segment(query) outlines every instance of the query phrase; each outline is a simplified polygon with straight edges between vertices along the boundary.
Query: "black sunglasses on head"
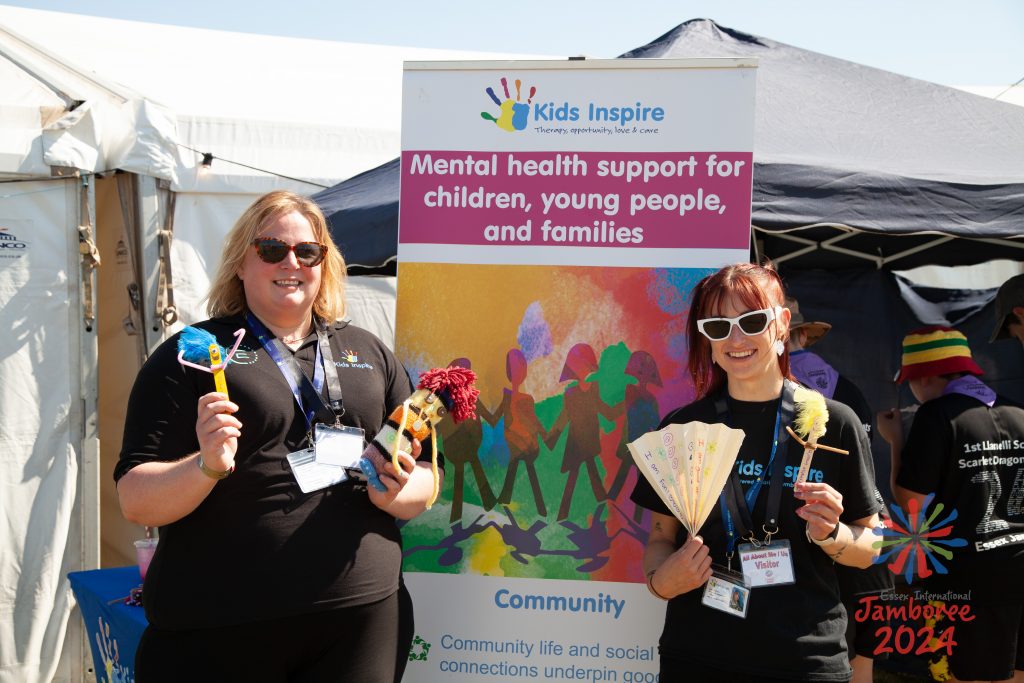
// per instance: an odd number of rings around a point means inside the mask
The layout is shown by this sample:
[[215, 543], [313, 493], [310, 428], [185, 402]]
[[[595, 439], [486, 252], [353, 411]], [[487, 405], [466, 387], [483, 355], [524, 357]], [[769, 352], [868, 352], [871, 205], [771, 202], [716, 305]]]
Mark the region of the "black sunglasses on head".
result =
[[326, 245], [315, 242], [302, 242], [292, 245], [276, 238], [258, 238], [253, 240], [251, 244], [255, 247], [259, 258], [266, 263], [275, 264], [285, 259], [291, 250], [295, 253], [296, 261], [303, 267], [315, 267], [323, 261], [326, 255]]

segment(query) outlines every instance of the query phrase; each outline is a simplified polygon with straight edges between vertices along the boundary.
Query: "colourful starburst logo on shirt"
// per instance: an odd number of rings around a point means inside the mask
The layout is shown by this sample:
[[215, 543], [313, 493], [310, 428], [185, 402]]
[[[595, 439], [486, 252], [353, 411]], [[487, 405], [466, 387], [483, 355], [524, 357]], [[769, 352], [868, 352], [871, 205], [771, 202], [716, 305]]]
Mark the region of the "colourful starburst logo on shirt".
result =
[[958, 516], [955, 509], [940, 521], [935, 521], [943, 513], [944, 505], [940, 503], [929, 513], [928, 509], [934, 498], [934, 493], [925, 497], [921, 506], [915, 498], [909, 501], [906, 512], [896, 504], [890, 506], [894, 514], [892, 519], [883, 520], [882, 525], [874, 529], [874, 533], [882, 537], [873, 543], [873, 547], [882, 549], [880, 555], [874, 561], [875, 565], [887, 562], [890, 570], [896, 575], [903, 574], [908, 584], [912, 582], [915, 575], [923, 579], [935, 573], [947, 574], [948, 570], [939, 558], [949, 561], [953, 554], [948, 548], [965, 547], [968, 541], [961, 538], [949, 538], [953, 531], [952, 523]]

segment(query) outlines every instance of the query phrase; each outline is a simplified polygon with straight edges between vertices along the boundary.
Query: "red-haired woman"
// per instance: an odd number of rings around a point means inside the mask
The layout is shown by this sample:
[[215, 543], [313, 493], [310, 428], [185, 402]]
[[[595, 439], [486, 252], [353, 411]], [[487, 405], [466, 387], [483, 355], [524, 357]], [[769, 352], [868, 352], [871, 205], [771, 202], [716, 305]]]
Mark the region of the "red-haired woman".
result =
[[[871, 530], [878, 522], [873, 468], [866, 436], [852, 410], [829, 399], [826, 432], [818, 443], [846, 450], [848, 455], [818, 451], [806, 483], [793, 487], [804, 449], [784, 429], [793, 422], [794, 390], [786, 347], [790, 318], [780, 277], [771, 267], [737, 263], [702, 279], [694, 289], [687, 329], [690, 352], [689, 368], [697, 393], [696, 401], [667, 415], [660, 426], [695, 421], [726, 424], [746, 433], [731, 477], [699, 536], [690, 537], [644, 478], [640, 480], [631, 498], [652, 511], [652, 529], [642, 562], [651, 593], [668, 601], [665, 625], [660, 641], [661, 681], [751, 682], [774, 681], [849, 681], [851, 672], [844, 643], [846, 615], [839, 598], [834, 563], [867, 568], [877, 555]], [[742, 599], [732, 600], [738, 588]]]

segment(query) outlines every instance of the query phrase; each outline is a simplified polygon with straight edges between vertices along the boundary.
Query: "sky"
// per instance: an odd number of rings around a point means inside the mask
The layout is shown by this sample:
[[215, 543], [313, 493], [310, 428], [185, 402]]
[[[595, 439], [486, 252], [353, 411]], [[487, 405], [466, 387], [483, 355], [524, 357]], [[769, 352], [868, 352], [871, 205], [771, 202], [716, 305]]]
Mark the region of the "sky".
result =
[[824, 0], [523, 0], [507, 3], [486, 3], [479, 0], [388, 0], [372, 2], [301, 0], [171, 0], [0, 0], [7, 5], [174, 25], [338, 41], [542, 55], [585, 55], [591, 57], [613, 57], [649, 42], [690, 18], [711, 18], [721, 25], [793, 45], [943, 85], [1009, 87], [1024, 77], [1024, 1], [1011, 0], [848, 0], [844, 2]]

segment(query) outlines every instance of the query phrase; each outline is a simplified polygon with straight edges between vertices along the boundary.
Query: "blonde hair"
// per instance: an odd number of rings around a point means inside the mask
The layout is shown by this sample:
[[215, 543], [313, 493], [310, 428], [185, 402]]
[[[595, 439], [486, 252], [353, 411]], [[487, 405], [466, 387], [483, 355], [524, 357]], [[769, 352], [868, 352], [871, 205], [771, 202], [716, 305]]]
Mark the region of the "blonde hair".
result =
[[313, 304], [313, 314], [330, 324], [345, 314], [345, 291], [346, 265], [342, 256], [331, 238], [325, 218], [317, 205], [307, 198], [288, 191], [278, 190], [261, 196], [242, 214], [225, 237], [221, 260], [208, 296], [207, 312], [210, 317], [237, 315], [248, 310], [243, 284], [238, 274], [252, 241], [257, 238], [268, 225], [283, 215], [297, 211], [310, 222], [316, 241], [326, 245], [326, 255], [321, 265], [321, 284]]

